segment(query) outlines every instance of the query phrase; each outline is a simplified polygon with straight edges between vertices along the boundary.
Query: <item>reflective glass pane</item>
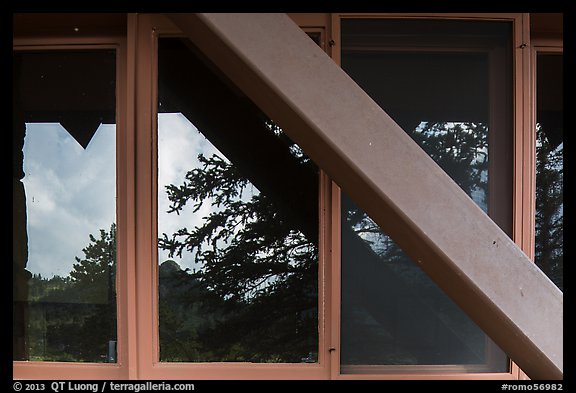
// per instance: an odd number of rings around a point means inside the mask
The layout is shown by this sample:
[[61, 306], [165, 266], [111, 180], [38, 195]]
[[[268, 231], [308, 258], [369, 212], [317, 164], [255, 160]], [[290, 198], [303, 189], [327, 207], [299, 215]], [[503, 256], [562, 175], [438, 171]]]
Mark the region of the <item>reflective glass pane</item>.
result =
[[[506, 149], [511, 146], [512, 126], [506, 113], [510, 112], [510, 55], [506, 52], [511, 27], [505, 23], [417, 20], [372, 20], [344, 19], [342, 23], [342, 67], [452, 178], [464, 191], [509, 234], [511, 229], [511, 156]], [[385, 372], [390, 365], [445, 366], [452, 372], [502, 372], [508, 369], [508, 358], [479, 328], [406, 254], [368, 215], [343, 193], [341, 209], [342, 226], [341, 371], [345, 373], [370, 373]], [[413, 370], [424, 371], [426, 367], [420, 367]], [[504, 108], [501, 113], [494, 106]]]
[[537, 55], [537, 95], [536, 156], [536, 212], [535, 245], [535, 262], [559, 288], [563, 290], [563, 142], [563, 56], [559, 54], [543, 54]]
[[69, 51], [65, 52], [23, 52], [14, 54], [13, 148], [14, 153], [13, 178], [13, 360], [92, 362], [115, 362], [117, 333], [116, 322], [116, 192], [115, 51]]
[[158, 192], [158, 231], [160, 360], [168, 362], [221, 362], [289, 363], [318, 362], [318, 168], [287, 135], [198, 55], [189, 44], [178, 39], [159, 39]]

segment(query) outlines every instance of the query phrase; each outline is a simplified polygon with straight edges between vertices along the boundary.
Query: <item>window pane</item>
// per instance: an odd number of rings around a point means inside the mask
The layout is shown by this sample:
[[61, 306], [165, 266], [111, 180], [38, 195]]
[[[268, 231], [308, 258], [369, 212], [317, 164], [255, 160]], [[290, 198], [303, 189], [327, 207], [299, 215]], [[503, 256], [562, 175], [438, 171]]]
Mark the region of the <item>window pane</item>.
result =
[[116, 246], [116, 204], [115, 51], [70, 51], [62, 52], [14, 53], [13, 139], [14, 143], [13, 200], [13, 360], [87, 362], [115, 362], [117, 337], [115, 272]]
[[223, 79], [184, 41], [166, 38], [159, 40], [158, 205], [159, 317], [160, 360], [170, 362], [213, 362], [226, 361], [263, 363], [280, 362], [318, 362], [318, 169], [295, 143], [244, 96]]
[[559, 54], [538, 54], [537, 59], [537, 111], [536, 140], [536, 226], [535, 249], [535, 262], [558, 287], [563, 291], [563, 56]]
[[[510, 25], [502, 23], [406, 20], [366, 20], [344, 19], [342, 23], [342, 67], [452, 178], [464, 191], [506, 231], [510, 234], [511, 204], [511, 156], [505, 148], [511, 148], [512, 127], [507, 115], [494, 111], [495, 105], [510, 113], [510, 57], [506, 54]], [[465, 372], [502, 372], [508, 369], [508, 358], [476, 325], [379, 227], [368, 215], [343, 193], [341, 206], [342, 226], [341, 372], [346, 373], [372, 373], [385, 371], [387, 365], [451, 365], [446, 370]]]

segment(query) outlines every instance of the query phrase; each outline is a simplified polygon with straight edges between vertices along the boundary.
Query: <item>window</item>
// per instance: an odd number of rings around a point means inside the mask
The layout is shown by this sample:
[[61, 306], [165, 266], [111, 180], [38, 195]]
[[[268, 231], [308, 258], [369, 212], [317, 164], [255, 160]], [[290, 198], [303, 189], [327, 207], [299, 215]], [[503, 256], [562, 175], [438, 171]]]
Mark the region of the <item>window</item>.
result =
[[[462, 189], [510, 235], [512, 218], [512, 176], [511, 141], [513, 133], [511, 118], [511, 56], [509, 51], [511, 34], [511, 23], [431, 20], [364, 19], [343, 19], [341, 23], [342, 35], [341, 62], [343, 68], [452, 178]], [[420, 366], [414, 369], [421, 373], [428, 365], [441, 372], [440, 364], [452, 373], [456, 364], [469, 372], [506, 372], [509, 366], [506, 356], [426, 275], [372, 220], [344, 194], [341, 207], [342, 237], [342, 286], [341, 373], [399, 372], [400, 368], [385, 367], [393, 365]]]
[[563, 136], [563, 56], [561, 52], [537, 51], [536, 58], [536, 204], [535, 231], [535, 262], [559, 288], [563, 290]]
[[[13, 378], [64, 379], [518, 379], [520, 369], [443, 292], [391, 238], [288, 136], [290, 129], [266, 114], [234, 82], [233, 75], [222, 72], [175, 24], [175, 17], [159, 14], [21, 14], [14, 17], [13, 184]], [[401, 126], [524, 251], [536, 245], [536, 261], [562, 289], [562, 169], [559, 163], [563, 144], [557, 97], [561, 83], [558, 54], [541, 51], [531, 61], [519, 48], [529, 31], [526, 14], [456, 15], [291, 14], [301, 28], [396, 120]], [[538, 69], [537, 128], [529, 123], [528, 60]], [[556, 201], [548, 212], [546, 198]], [[257, 90], [262, 80], [250, 80]]]
[[116, 362], [116, 149], [115, 104], [116, 54], [114, 50], [87, 50], [65, 51], [18, 51], [14, 56], [14, 167], [14, 264], [14, 317], [13, 360], [76, 362]]
[[284, 378], [327, 378], [322, 270], [325, 259], [320, 232], [323, 218], [319, 211], [320, 171], [295, 144], [212, 64], [166, 19], [150, 16], [139, 16], [138, 45], [138, 101], [154, 108], [152, 112], [139, 111], [136, 117], [136, 153], [139, 171], [136, 176], [136, 204], [140, 209], [136, 217], [137, 323], [138, 335], [135, 342], [141, 375], [159, 379]]
[[160, 37], [158, 43], [158, 207], [159, 319], [160, 361], [168, 362], [316, 363], [318, 359], [318, 193], [319, 181], [318, 168], [286, 134], [246, 99], [225, 84], [182, 39]]

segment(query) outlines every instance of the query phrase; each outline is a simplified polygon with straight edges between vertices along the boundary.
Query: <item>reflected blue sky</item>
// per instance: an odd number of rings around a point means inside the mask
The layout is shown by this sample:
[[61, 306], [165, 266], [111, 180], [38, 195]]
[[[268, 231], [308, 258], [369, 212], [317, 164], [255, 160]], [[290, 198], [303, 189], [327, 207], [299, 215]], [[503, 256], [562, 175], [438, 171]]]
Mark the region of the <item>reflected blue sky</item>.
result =
[[[29, 257], [27, 269], [31, 272], [47, 277], [68, 275], [77, 256], [83, 257], [82, 249], [89, 244], [89, 234], [97, 234], [100, 229], [108, 230], [112, 222], [116, 222], [115, 207], [116, 188], [115, 183], [116, 125], [101, 125], [85, 150], [60, 124], [48, 123], [27, 124], [24, 148], [24, 164], [25, 176], [23, 180], [26, 192]], [[184, 180], [187, 171], [199, 165], [197, 156], [201, 153], [208, 157], [214, 154], [222, 155], [181, 113], [163, 113], [158, 115], [158, 234], [166, 233], [170, 236], [185, 225], [190, 229], [202, 225], [202, 217], [206, 217], [213, 209], [208, 203], [204, 204], [196, 214], [190, 209], [183, 209], [180, 215], [165, 213], [170, 209], [164, 186], [170, 184], [180, 185]], [[193, 255], [185, 253], [182, 258], [172, 257], [184, 268], [199, 268], [193, 264]], [[159, 250], [159, 264], [169, 258], [167, 251]]]
[[[179, 185], [183, 183], [187, 171], [199, 165], [198, 154], [202, 153], [207, 156], [219, 153], [186, 117], [180, 113], [158, 113], [158, 233], [160, 237], [165, 232], [169, 237], [179, 229], [183, 227], [193, 228], [202, 225], [201, 217], [207, 216], [211, 210], [209, 204], [204, 204], [196, 214], [192, 213], [192, 209], [184, 208], [179, 215], [175, 213], [168, 213], [170, 202], [167, 197], [165, 186], [170, 184]], [[168, 259], [174, 260], [183, 268], [194, 268], [193, 256], [188, 253], [184, 253], [182, 259], [177, 256], [169, 257], [167, 250], [158, 249], [158, 262], [161, 263]]]
[[[169, 238], [180, 229], [187, 228], [191, 230], [196, 227], [202, 227], [205, 223], [204, 217], [209, 216], [211, 212], [218, 211], [217, 207], [211, 205], [210, 201], [205, 201], [197, 212], [193, 212], [192, 202], [186, 206], [177, 215], [175, 212], [169, 213], [170, 203], [165, 189], [166, 185], [175, 185], [179, 186], [183, 184], [188, 171], [201, 166], [198, 155], [202, 154], [206, 157], [211, 157], [214, 153], [226, 161], [226, 157], [181, 113], [158, 113], [158, 194], [157, 198], [158, 208], [158, 236], [161, 237], [165, 233]], [[194, 262], [194, 253], [184, 252], [181, 258], [176, 255], [170, 257], [168, 251], [158, 248], [158, 263], [160, 264], [168, 259], [176, 261], [182, 269], [198, 270], [203, 268]], [[248, 200], [259, 191], [251, 185], [243, 194], [242, 199]]]
[[[57, 275], [64, 277], [71, 271], [76, 256], [84, 257], [82, 250], [90, 243], [89, 234], [98, 234], [100, 229], [109, 230], [111, 224], [116, 221], [116, 125], [101, 125], [85, 150], [59, 123], [28, 123], [23, 151], [25, 176], [22, 180], [26, 193], [28, 244], [28, 271], [48, 278]], [[198, 154], [223, 156], [181, 113], [166, 113], [158, 115], [158, 233], [172, 234], [184, 226], [191, 228], [202, 223], [202, 217], [206, 217], [214, 208], [205, 203], [195, 215], [191, 209], [183, 209], [180, 215], [168, 214], [169, 205], [164, 186], [170, 184], [181, 185], [187, 171], [198, 166]], [[183, 258], [173, 257], [183, 268], [199, 268], [193, 264], [193, 255], [184, 253]], [[159, 264], [169, 258], [167, 251], [159, 250]]]
[[115, 220], [116, 192], [115, 177], [116, 163], [116, 125], [101, 125], [85, 149], [59, 124], [51, 123], [28, 123], [23, 151], [25, 176], [22, 181], [24, 185], [26, 194], [28, 246], [28, 259], [27, 270], [34, 274], [40, 274], [44, 277], [67, 276], [75, 262], [75, 256], [84, 257], [82, 249], [90, 243], [89, 234], [98, 235], [100, 228], [108, 231]]

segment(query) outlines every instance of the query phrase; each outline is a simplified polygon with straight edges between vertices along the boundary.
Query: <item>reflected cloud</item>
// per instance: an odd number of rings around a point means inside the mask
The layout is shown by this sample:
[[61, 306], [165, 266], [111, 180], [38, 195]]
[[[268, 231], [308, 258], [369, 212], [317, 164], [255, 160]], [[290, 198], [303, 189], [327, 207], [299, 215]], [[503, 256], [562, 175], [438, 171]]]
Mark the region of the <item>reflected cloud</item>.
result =
[[115, 220], [115, 201], [116, 195], [115, 178], [115, 125], [101, 125], [85, 150], [79, 144], [61, 125], [53, 123], [28, 123], [26, 127], [26, 134], [24, 146], [24, 166], [25, 176], [22, 180], [26, 193], [29, 254], [28, 271], [47, 277], [58, 275], [65, 276], [70, 272], [76, 256], [81, 255], [89, 233], [97, 233], [100, 228], [108, 228]]

